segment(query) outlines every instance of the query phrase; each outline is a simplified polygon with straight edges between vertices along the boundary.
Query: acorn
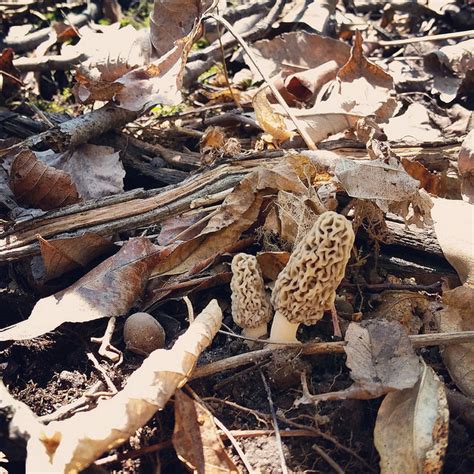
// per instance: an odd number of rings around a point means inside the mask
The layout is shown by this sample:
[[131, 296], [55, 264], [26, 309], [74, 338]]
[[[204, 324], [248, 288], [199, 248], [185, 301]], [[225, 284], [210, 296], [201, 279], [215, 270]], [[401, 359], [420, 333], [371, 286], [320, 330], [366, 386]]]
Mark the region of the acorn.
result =
[[143, 312], [137, 312], [128, 317], [125, 323], [123, 331], [124, 340], [126, 345], [126, 349], [140, 355], [147, 356], [156, 349], [160, 349], [164, 347], [166, 334], [162, 326], [154, 317], [147, 313]]

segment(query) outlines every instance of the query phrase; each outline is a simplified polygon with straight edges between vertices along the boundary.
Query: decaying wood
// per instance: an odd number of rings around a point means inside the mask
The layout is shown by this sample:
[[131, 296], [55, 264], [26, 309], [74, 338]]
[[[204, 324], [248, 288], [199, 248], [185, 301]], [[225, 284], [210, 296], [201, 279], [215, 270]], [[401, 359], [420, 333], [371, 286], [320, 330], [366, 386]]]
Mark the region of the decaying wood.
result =
[[94, 138], [107, 132], [115, 128], [121, 128], [138, 117], [141, 113], [123, 109], [112, 104], [107, 104], [101, 108], [69, 120], [41, 133], [28, 138], [21, 143], [21, 146], [31, 148], [37, 146], [45, 146], [57, 152], [62, 152], [88, 142]]

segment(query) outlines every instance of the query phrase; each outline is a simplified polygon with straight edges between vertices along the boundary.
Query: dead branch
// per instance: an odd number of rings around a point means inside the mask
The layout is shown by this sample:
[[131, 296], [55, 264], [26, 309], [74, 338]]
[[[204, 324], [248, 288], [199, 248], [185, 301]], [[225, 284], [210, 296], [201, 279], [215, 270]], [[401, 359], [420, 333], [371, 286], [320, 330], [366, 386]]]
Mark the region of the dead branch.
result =
[[[238, 355], [198, 367], [194, 372], [191, 378], [192, 380], [200, 378], [206, 377], [252, 363], [257, 363], [270, 356], [276, 348], [271, 347]], [[429, 346], [459, 344], [474, 341], [474, 331], [465, 331], [463, 332], [444, 333], [413, 335], [409, 336], [414, 348]], [[345, 341], [335, 342], [313, 343], [298, 345], [292, 344], [287, 346], [290, 348], [299, 348], [302, 355], [330, 354], [331, 353], [344, 353]], [[281, 345], [277, 348], [281, 349]]]

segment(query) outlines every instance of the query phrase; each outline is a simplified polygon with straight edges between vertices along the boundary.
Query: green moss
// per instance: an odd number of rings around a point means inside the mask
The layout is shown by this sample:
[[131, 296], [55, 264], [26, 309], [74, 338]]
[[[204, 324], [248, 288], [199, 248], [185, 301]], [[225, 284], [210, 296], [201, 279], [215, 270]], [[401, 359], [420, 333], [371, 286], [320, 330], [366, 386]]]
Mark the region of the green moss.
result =
[[209, 69], [198, 77], [198, 82], [206, 82], [206, 80], [212, 76], [216, 75], [218, 73], [222, 70], [222, 66], [220, 63], [214, 65]]
[[179, 113], [183, 111], [185, 107], [185, 105], [183, 104], [179, 104], [174, 106], [168, 105], [158, 105], [152, 108], [151, 111], [153, 114], [159, 117], [164, 117], [174, 115]]

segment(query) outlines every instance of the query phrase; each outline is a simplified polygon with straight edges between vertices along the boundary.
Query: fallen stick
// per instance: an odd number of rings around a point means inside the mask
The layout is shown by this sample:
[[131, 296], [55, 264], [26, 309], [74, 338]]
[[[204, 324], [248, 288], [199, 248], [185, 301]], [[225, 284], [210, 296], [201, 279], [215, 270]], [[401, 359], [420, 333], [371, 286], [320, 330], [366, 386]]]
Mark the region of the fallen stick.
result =
[[[253, 351], [231, 357], [208, 364], [197, 367], [191, 376], [191, 380], [202, 378], [233, 369], [252, 363], [257, 363], [270, 356], [275, 350], [275, 348], [267, 348], [259, 350]], [[413, 335], [409, 336], [414, 348], [430, 346], [459, 344], [470, 342], [474, 342], [474, 331], [464, 331], [462, 332], [444, 333]], [[285, 345], [291, 349], [297, 349], [303, 355], [311, 355], [337, 353], [344, 353], [345, 341], [333, 342], [313, 343], [297, 345], [297, 344]], [[282, 349], [281, 343], [276, 348]]]
[[434, 35], [429, 35], [421, 37], [416, 37], [403, 39], [393, 40], [376, 40], [372, 41], [368, 40], [364, 42], [370, 43], [388, 47], [393, 46], [399, 46], [421, 42], [434, 41], [439, 41], [448, 39], [452, 39], [466, 37], [474, 37], [474, 30], [468, 30], [466, 31], [462, 31], [450, 33]]

